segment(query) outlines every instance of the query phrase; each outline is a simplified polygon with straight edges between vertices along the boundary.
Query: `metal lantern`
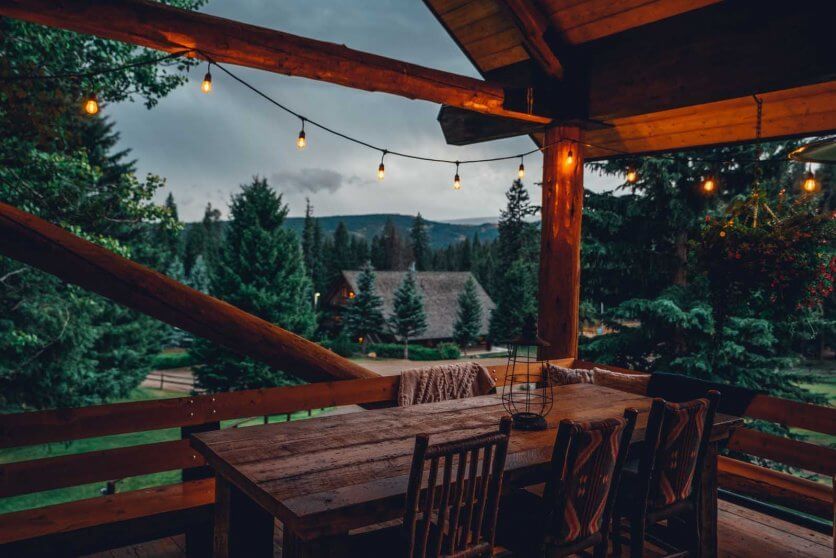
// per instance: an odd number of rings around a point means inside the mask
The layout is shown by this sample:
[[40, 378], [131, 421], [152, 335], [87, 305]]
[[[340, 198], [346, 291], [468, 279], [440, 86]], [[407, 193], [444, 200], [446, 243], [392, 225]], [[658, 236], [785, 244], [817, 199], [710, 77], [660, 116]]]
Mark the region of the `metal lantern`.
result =
[[502, 392], [502, 399], [505, 410], [512, 416], [514, 428], [525, 430], [544, 430], [547, 426], [546, 417], [553, 405], [553, 390], [547, 368], [548, 362], [538, 361], [538, 352], [540, 347], [548, 347], [549, 343], [539, 338], [535, 326], [524, 327], [523, 334], [509, 343], [508, 360], [505, 373], [505, 382]]

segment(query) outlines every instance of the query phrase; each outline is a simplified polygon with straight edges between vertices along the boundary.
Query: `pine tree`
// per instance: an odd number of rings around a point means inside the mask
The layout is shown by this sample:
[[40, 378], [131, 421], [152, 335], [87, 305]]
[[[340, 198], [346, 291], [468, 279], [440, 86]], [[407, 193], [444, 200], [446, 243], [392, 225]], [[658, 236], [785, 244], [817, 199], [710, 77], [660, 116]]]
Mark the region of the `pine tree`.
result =
[[426, 222], [419, 212], [413, 222], [410, 232], [411, 247], [414, 264], [417, 271], [426, 271], [430, 263], [430, 250], [428, 234], [426, 230]]
[[477, 295], [476, 284], [471, 276], [465, 284], [464, 288], [458, 299], [458, 304], [457, 319], [454, 325], [453, 338], [461, 346], [464, 351], [478, 339], [482, 324], [482, 305]]
[[358, 277], [357, 291], [345, 311], [345, 327], [354, 339], [362, 339], [362, 351], [365, 355], [370, 336], [381, 333], [385, 324], [382, 308], [382, 298], [376, 293], [375, 284], [376, 278], [371, 264], [366, 261]]
[[408, 348], [409, 338], [424, 332], [427, 327], [422, 295], [419, 291], [414, 270], [409, 270], [406, 274], [402, 283], [395, 292], [393, 313], [390, 319], [390, 326], [394, 333], [402, 339], [404, 344], [404, 359], [408, 359]]
[[[269, 186], [266, 180], [255, 177], [251, 183], [243, 186], [240, 192], [233, 196], [230, 208], [230, 220], [211, 275], [211, 290], [212, 294], [244, 310], [302, 336], [311, 336], [315, 327], [315, 316], [312, 303], [312, 284], [305, 268], [299, 241], [294, 233], [283, 226], [288, 209], [282, 202], [282, 197]], [[199, 385], [212, 392], [284, 385], [296, 381], [291, 376], [264, 364], [240, 356], [206, 341], [200, 340], [195, 345], [194, 353], [202, 364], [195, 369]]]
[[491, 340], [498, 342], [508, 342], [520, 335], [523, 327], [530, 318], [537, 315], [537, 276], [532, 263], [520, 259], [514, 261], [503, 276], [504, 286], [495, 299], [496, 305], [491, 314], [489, 333]]

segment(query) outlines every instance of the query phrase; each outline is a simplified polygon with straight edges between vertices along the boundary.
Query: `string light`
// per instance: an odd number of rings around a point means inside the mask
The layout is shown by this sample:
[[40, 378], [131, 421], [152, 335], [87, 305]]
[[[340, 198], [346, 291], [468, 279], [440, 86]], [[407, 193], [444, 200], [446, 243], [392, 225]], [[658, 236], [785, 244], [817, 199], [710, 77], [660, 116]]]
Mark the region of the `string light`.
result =
[[812, 193], [818, 190], [818, 183], [812, 171], [808, 170], [805, 176], [805, 179], [802, 185], [803, 190], [807, 193]]
[[307, 145], [305, 130], [305, 124], [306, 120], [301, 118], [302, 123], [302, 127], [297, 138], [296, 142], [296, 146], [298, 150], [303, 150]]
[[715, 192], [716, 188], [716, 181], [712, 176], [708, 176], [703, 182], [701, 187], [702, 187], [703, 192], [710, 195]]
[[518, 177], [520, 180], [524, 179], [525, 175], [524, 159], [521, 155], [520, 160], [520, 164], [518, 170]]
[[213, 83], [212, 85], [211, 67], [211, 63], [208, 63], [207, 67], [207, 71], [203, 79], [201, 86], [201, 90], [204, 94], [208, 94], [212, 91]]
[[385, 149], [382, 153], [381, 160], [378, 169], [377, 173], [377, 177], [379, 181], [383, 181], [385, 177], [385, 172], [384, 159], [387, 152]]
[[461, 182], [459, 174], [459, 167], [460, 163], [458, 161], [454, 164], [456, 164], [456, 172], [454, 178], [453, 185], [453, 189], [456, 190], [460, 190], [461, 188]]
[[638, 179], [638, 174], [635, 168], [631, 167], [628, 167], [625, 178], [627, 183], [631, 184], [635, 184]]
[[573, 150], [572, 152], [571, 148], [568, 152], [566, 159], [566, 164], [568, 165], [572, 165], [574, 160]]
[[90, 115], [94, 115], [98, 113], [100, 108], [96, 94], [92, 93], [86, 97], [83, 106], [85, 112]]

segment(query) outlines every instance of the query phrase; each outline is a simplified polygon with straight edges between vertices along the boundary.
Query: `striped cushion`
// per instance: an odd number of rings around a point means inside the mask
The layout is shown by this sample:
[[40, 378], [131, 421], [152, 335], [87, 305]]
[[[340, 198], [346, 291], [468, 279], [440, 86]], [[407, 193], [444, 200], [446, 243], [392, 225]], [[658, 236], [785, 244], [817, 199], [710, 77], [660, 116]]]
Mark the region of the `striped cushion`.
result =
[[622, 434], [626, 421], [614, 418], [601, 421], [574, 424], [563, 482], [565, 504], [563, 518], [557, 531], [558, 536], [556, 542], [560, 544], [570, 543], [598, 532], [601, 528], [602, 516], [606, 505]]
[[681, 501], [690, 496], [695, 472], [697, 457], [703, 433], [708, 405], [707, 399], [699, 399], [684, 403], [667, 403], [665, 407], [662, 430], [660, 436], [660, 444], [654, 471], [650, 497], [650, 506], [655, 509], [671, 505]]

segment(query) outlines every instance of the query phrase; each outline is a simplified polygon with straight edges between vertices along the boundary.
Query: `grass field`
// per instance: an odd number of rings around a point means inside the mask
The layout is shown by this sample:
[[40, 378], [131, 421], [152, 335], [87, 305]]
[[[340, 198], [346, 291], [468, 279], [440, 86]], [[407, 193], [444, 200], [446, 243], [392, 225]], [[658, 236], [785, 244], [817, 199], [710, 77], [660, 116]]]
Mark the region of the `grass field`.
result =
[[[180, 435], [179, 428], [166, 429], [78, 440], [66, 443], [54, 443], [0, 450], [0, 463], [6, 463], [29, 460], [146, 444], [178, 439]], [[58, 503], [99, 496], [106, 483], [102, 481], [97, 483], [53, 490], [7, 498], [0, 498], [0, 513], [45, 506]], [[117, 483], [117, 491], [121, 492], [179, 482], [181, 474], [179, 470], [127, 478]], [[137, 388], [126, 401], [133, 401], [178, 397], [182, 397], [184, 393], [157, 390], [148, 388]], [[243, 422], [239, 419], [223, 422], [221, 427], [230, 427], [237, 423], [239, 427], [263, 424], [263, 417], [258, 417]], [[295, 420], [308, 417], [308, 413], [304, 411], [292, 415], [291, 420]], [[286, 422], [286, 415], [270, 417], [270, 422]], [[311, 413], [316, 416], [321, 411], [315, 410]]]

